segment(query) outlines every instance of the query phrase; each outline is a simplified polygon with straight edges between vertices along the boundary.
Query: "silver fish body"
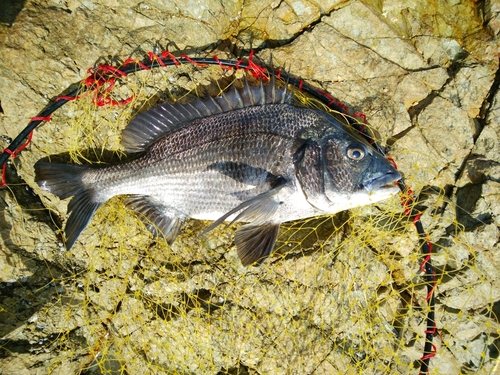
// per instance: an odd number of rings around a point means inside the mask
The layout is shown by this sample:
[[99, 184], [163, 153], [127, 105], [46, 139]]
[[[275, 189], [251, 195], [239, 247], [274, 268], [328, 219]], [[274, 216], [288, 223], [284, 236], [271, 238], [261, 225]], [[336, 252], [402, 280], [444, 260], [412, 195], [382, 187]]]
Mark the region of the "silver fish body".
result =
[[123, 132], [122, 143], [128, 151], [141, 154], [127, 161], [111, 166], [78, 166], [39, 162], [35, 165], [37, 181], [41, 187], [63, 198], [73, 197], [68, 206], [69, 216], [66, 226], [67, 248], [71, 247], [98, 208], [114, 195], [128, 195], [125, 205], [141, 213], [149, 230], [155, 235], [162, 234], [169, 244], [174, 241], [185, 217], [216, 221], [203, 232], [207, 232], [226, 220], [248, 222], [237, 230], [235, 237], [239, 257], [245, 266], [262, 260], [272, 252], [281, 222], [334, 213], [353, 207], [373, 203], [389, 197], [399, 191], [393, 183], [401, 177], [385, 158], [370, 147], [368, 143], [349, 131], [335, 118], [324, 112], [292, 105], [292, 95], [285, 89], [278, 89], [274, 81], [266, 86], [235, 88], [216, 98], [199, 99], [187, 104], [164, 104], [136, 116]]

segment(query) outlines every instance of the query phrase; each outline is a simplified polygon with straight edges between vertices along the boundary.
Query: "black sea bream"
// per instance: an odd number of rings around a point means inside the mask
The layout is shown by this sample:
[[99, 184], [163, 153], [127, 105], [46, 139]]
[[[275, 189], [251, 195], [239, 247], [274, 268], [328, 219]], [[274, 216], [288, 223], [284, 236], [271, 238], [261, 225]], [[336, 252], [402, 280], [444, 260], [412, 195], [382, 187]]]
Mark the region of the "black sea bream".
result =
[[187, 104], [165, 104], [138, 114], [123, 131], [122, 144], [129, 153], [140, 153], [127, 161], [108, 166], [80, 166], [40, 162], [35, 165], [37, 182], [44, 189], [63, 199], [73, 197], [68, 205], [69, 217], [66, 224], [67, 249], [71, 248], [98, 208], [114, 195], [129, 195], [124, 204], [148, 218], [148, 229], [155, 235], [162, 234], [170, 245], [174, 241], [185, 218], [216, 220], [205, 232], [225, 221], [240, 221], [248, 223], [238, 228], [235, 238], [238, 254], [244, 266], [261, 261], [270, 254], [275, 244], [280, 223], [326, 214], [332, 214], [354, 207], [373, 203], [385, 199], [399, 191], [394, 183], [401, 176], [387, 160], [365, 141], [351, 132], [335, 118], [322, 111], [292, 105], [293, 94], [285, 88], [278, 88], [273, 77], [269, 85], [233, 87], [219, 97], [199, 99]]

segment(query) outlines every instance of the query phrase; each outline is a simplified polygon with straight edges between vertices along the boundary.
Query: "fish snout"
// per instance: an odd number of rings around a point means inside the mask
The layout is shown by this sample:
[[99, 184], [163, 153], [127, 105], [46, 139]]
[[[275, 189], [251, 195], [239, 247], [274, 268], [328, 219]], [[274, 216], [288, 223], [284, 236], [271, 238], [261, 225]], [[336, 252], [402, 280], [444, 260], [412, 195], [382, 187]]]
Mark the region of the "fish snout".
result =
[[390, 188], [394, 187], [393, 183], [401, 179], [401, 174], [396, 170], [391, 170], [384, 174], [371, 180], [364, 184], [364, 188], [368, 191], [373, 191]]

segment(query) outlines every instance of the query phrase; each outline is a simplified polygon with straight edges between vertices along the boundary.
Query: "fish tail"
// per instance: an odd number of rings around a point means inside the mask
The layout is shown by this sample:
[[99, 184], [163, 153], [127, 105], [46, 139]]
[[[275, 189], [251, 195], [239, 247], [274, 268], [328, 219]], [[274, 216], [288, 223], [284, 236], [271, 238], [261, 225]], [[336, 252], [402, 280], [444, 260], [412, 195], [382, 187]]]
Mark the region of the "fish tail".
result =
[[93, 168], [89, 166], [84, 166], [39, 162], [35, 164], [36, 175], [35, 180], [41, 188], [57, 196], [62, 199], [73, 197], [69, 203], [68, 208], [69, 216], [65, 227], [66, 245], [68, 250], [72, 247], [79, 235], [88, 224], [94, 214], [97, 210], [104, 202], [99, 200], [91, 184], [84, 182], [84, 178]]

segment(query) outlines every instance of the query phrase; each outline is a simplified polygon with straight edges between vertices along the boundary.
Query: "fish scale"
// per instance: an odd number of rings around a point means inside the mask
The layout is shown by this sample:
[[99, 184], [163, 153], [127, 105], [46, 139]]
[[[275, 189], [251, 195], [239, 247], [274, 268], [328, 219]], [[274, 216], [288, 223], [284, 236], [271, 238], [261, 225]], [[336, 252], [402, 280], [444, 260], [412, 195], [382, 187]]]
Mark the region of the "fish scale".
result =
[[392, 183], [401, 177], [387, 160], [367, 143], [327, 113], [293, 105], [293, 95], [285, 88], [278, 88], [273, 76], [269, 85], [233, 87], [219, 97], [199, 99], [187, 104], [165, 103], [137, 115], [123, 131], [122, 142], [125, 149], [135, 155], [129, 160], [110, 166], [77, 166], [39, 162], [35, 165], [37, 181], [41, 187], [63, 199], [73, 197], [68, 204], [69, 215], [65, 231], [68, 249], [72, 246], [97, 209], [110, 198], [117, 195], [128, 195], [125, 205], [141, 213], [147, 227], [155, 236], [162, 235], [170, 245], [175, 239], [185, 218], [216, 220], [202, 232], [208, 232], [224, 221], [241, 221], [247, 223], [236, 230], [235, 241], [239, 257], [244, 265], [259, 263], [272, 252], [281, 222], [328, 214], [385, 199], [396, 193], [399, 189]]

